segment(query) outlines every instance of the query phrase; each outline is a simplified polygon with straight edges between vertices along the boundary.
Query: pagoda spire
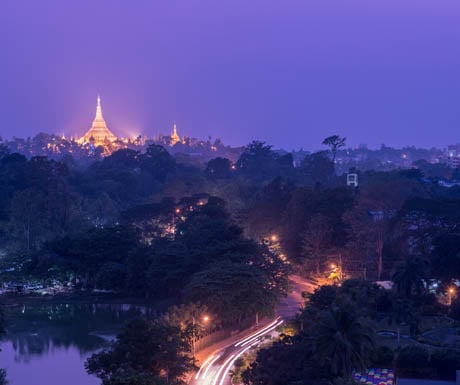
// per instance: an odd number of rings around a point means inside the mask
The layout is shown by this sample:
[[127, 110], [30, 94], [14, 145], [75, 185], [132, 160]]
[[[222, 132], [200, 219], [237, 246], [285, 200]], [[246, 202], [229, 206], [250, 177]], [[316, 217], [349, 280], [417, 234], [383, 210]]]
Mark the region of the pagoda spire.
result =
[[116, 142], [117, 138], [108, 128], [102, 114], [102, 111], [100, 97], [98, 94], [97, 101], [96, 115], [91, 127], [81, 139], [81, 143], [88, 143], [92, 142], [96, 147], [100, 145], [105, 146], [109, 143]]
[[98, 94], [97, 100], [97, 104], [95, 120], [99, 121], [103, 121], [104, 119], [102, 114], [102, 110], [100, 100], [100, 95]]
[[171, 136], [171, 140], [170, 144], [173, 145], [174, 145], [178, 142], [180, 142], [180, 138], [177, 132], [177, 127], [175, 122], [174, 121], [173, 128], [173, 132]]

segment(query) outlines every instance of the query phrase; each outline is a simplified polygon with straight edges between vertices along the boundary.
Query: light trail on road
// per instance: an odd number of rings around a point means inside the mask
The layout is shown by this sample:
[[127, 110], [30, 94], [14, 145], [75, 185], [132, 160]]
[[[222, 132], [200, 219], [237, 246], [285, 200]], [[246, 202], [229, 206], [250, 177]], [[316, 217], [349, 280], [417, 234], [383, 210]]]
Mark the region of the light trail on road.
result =
[[205, 371], [204, 370], [203, 377], [201, 378], [205, 379], [209, 370], [212, 366], [221, 356], [222, 355], [217, 355], [209, 364]]
[[[233, 358], [236, 355], [232, 354], [224, 363], [219, 370], [214, 378], [212, 385], [216, 385], [219, 378], [223, 370], [226, 366]], [[225, 377], [223, 377], [221, 383], [222, 385], [222, 381], [225, 380]]]
[[268, 329], [263, 333], [259, 335], [256, 335], [242, 344], [241, 343], [241, 347], [243, 347], [248, 344], [259, 338], [263, 335], [275, 329], [279, 326], [285, 321], [281, 320], [277, 322], [272, 326], [272, 327]]
[[225, 380], [228, 379], [228, 373], [233, 366], [235, 362], [240, 356], [253, 347], [260, 343], [260, 341], [256, 341], [256, 342], [248, 346], [239, 352], [233, 359], [229, 364], [225, 370], [223, 371], [221, 381], [219, 385], [224, 385]]
[[230, 381], [229, 372], [233, 367], [236, 360], [249, 350], [261, 342], [263, 337], [285, 322], [278, 317], [277, 318], [264, 327], [251, 333], [240, 340], [236, 344], [228, 346], [219, 351], [212, 354], [204, 361], [191, 384], [196, 385], [224, 385]]
[[300, 310], [301, 306], [304, 301], [300, 294], [304, 291], [312, 292], [315, 286], [298, 276], [294, 276], [293, 279], [294, 290], [278, 305], [277, 310], [278, 317], [270, 322], [265, 326], [257, 330], [251, 332], [247, 335], [234, 341], [225, 347], [218, 349], [206, 359], [195, 377], [190, 381], [190, 385], [225, 385], [230, 384], [230, 379], [229, 372], [233, 367], [237, 359], [252, 348], [262, 342], [262, 338], [282, 324], [284, 320], [292, 317]]
[[[202, 370], [214, 357], [214, 355], [210, 355], [207, 360], [200, 366], [200, 368], [197, 373], [195, 377], [195, 381], [196, 380], [198, 379], [200, 374]], [[216, 360], [220, 357], [218, 356], [214, 359]]]
[[248, 336], [237, 342], [234, 346], [237, 347], [241, 345], [248, 340], [257, 335], [262, 333], [267, 329], [268, 329], [278, 322], [278, 321], [280, 317], [277, 317], [273, 322], [261, 329], [257, 331], [253, 334]]

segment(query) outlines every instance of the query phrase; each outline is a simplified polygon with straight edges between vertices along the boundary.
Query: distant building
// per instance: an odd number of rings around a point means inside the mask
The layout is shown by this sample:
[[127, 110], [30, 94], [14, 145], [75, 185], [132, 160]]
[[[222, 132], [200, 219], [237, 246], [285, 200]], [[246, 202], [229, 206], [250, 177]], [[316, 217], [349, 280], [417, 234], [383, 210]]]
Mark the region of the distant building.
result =
[[97, 102], [96, 115], [91, 127], [84, 136], [77, 141], [82, 144], [89, 143], [95, 146], [106, 146], [116, 141], [117, 141], [117, 137], [111, 132], [107, 126], [102, 114], [102, 110], [100, 101], [100, 97], [98, 95]]
[[452, 155], [454, 156], [449, 156], [447, 159], [447, 163], [449, 167], [454, 168], [458, 168], [460, 164], [460, 156]]
[[170, 138], [170, 145], [173, 146], [177, 143], [180, 142], [181, 142], [181, 140], [177, 132], [177, 127], [175, 122], [173, 126], [173, 131]]
[[358, 187], [358, 174], [355, 169], [350, 169], [348, 174], [347, 172], [347, 186], [356, 187]]

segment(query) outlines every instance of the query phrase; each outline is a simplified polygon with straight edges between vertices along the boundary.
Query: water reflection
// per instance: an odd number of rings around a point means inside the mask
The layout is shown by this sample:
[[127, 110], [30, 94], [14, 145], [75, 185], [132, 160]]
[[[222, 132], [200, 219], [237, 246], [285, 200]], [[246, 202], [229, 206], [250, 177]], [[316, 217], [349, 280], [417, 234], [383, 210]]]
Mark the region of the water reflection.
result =
[[0, 367], [7, 366], [8, 378], [12, 385], [22, 383], [24, 370], [28, 371], [32, 375], [32, 368], [37, 367], [38, 378], [34, 378], [36, 384], [55, 384], [56, 372], [42, 370], [47, 364], [54, 368], [53, 364], [62, 365], [69, 372], [74, 372], [81, 382], [84, 377], [85, 383], [96, 383], [94, 378], [86, 382], [87, 376], [83, 367], [84, 360], [93, 352], [107, 345], [126, 321], [141, 314], [152, 316], [156, 315], [155, 309], [148, 307], [123, 304], [94, 304], [90, 303], [64, 304], [47, 304], [25, 305], [5, 308], [5, 317], [7, 321], [6, 332], [2, 344], [3, 350], [0, 354]]

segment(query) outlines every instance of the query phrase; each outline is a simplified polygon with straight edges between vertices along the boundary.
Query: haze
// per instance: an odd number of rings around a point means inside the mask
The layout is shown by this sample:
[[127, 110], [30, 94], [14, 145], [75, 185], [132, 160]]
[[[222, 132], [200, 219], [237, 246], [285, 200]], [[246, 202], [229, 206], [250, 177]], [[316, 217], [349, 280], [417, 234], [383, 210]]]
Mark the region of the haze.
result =
[[175, 121], [181, 134], [201, 138], [218, 137], [230, 145], [243, 145], [254, 139], [262, 139], [278, 147], [317, 149], [325, 136], [336, 133], [347, 137], [349, 144], [439, 146], [458, 142], [460, 129], [460, 2], [456, 0], [356, 0], [340, 1], [318, 0], [279, 1], [239, 0], [97, 1], [3, 0], [0, 4], [0, 114], [1, 118], [0, 135], [4, 137], [32, 136], [41, 131], [50, 133], [83, 134], [89, 127], [94, 116], [97, 93], [101, 94], [104, 114], [110, 128], [119, 135], [168, 133]]

